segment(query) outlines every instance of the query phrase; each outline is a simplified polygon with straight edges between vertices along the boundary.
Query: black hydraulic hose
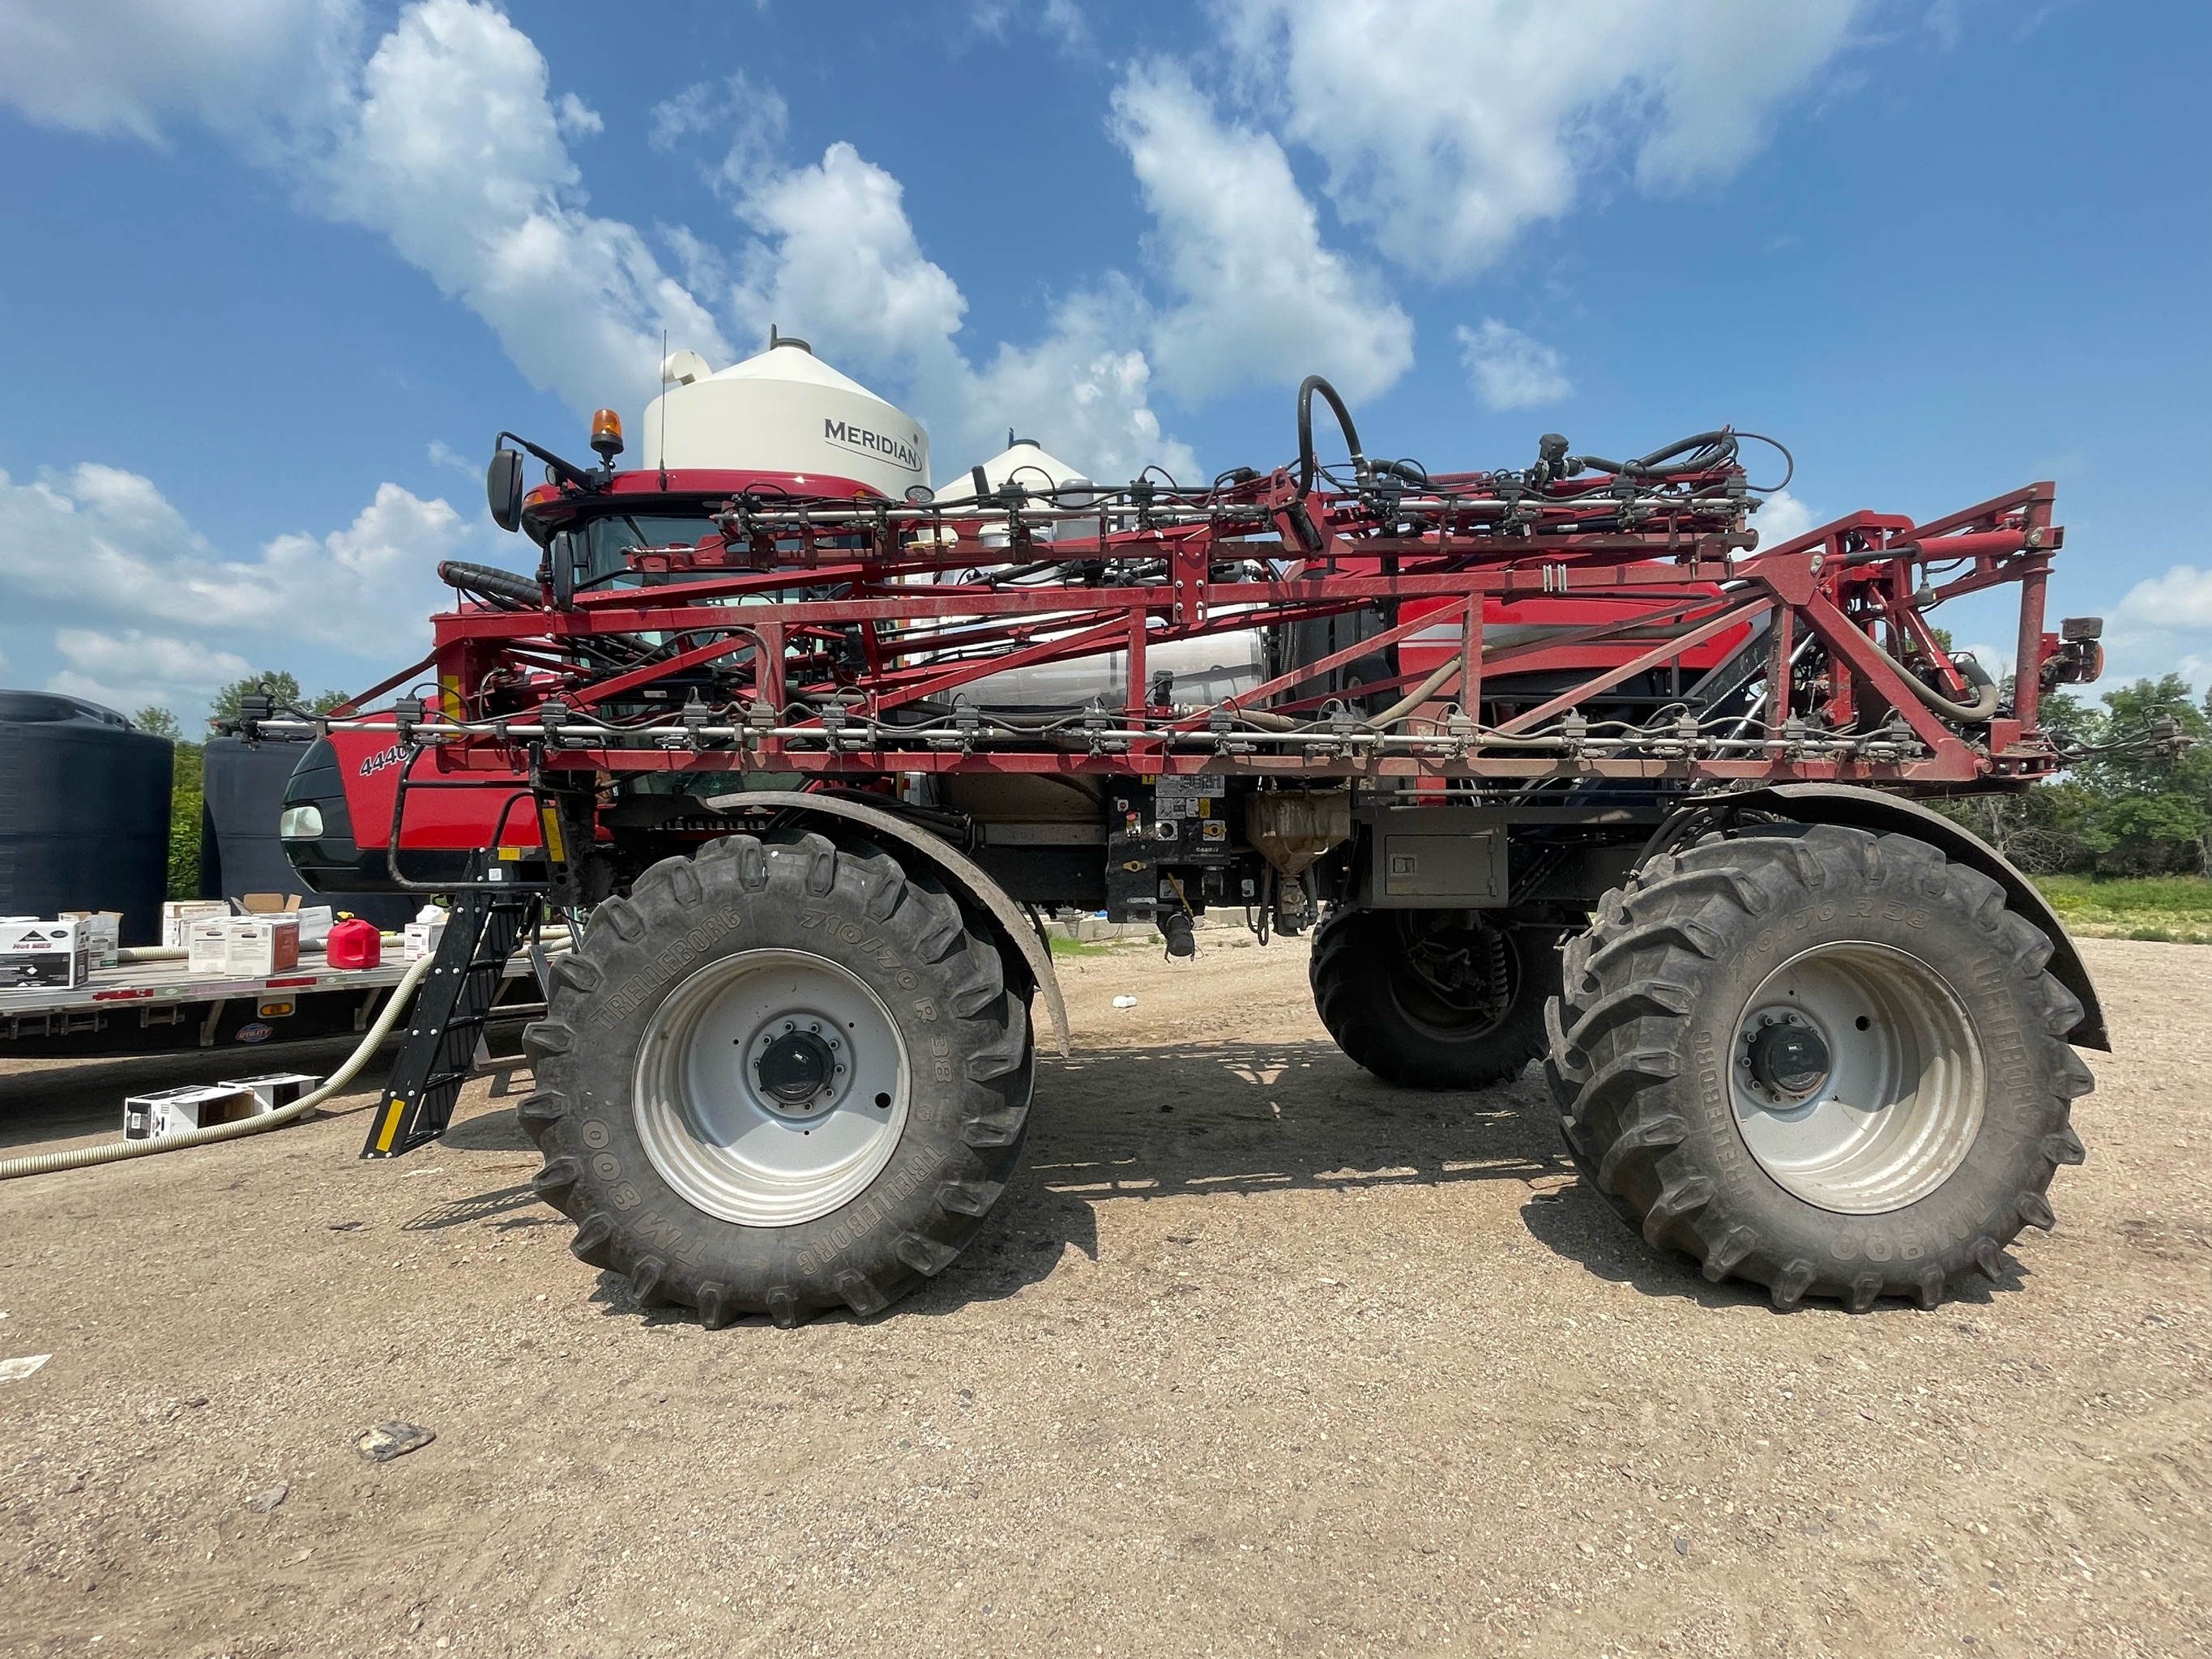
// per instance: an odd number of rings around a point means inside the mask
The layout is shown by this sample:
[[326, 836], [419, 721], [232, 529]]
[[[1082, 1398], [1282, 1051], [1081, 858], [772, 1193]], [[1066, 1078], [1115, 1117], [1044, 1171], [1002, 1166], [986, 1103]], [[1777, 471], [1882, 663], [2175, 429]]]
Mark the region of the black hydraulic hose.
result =
[[1654, 469], [1690, 450], [1733, 447], [1733, 433], [1725, 428], [1696, 434], [1676, 441], [1662, 448], [1639, 458], [1632, 465], [1640, 470]]
[[1364, 479], [1368, 468], [1352, 417], [1342, 398], [1328, 381], [1320, 375], [1308, 375], [1301, 384], [1296, 400], [1301, 495], [1310, 493], [1319, 472], [1313, 441], [1311, 408], [1313, 396], [1317, 391], [1331, 408], [1346, 442], [1356, 476]]
[[440, 579], [457, 589], [514, 600], [534, 609], [542, 605], [541, 590], [536, 580], [499, 568], [463, 561], [442, 561], [436, 568]]
[[1917, 675], [1893, 657], [1887, 658], [1913, 693], [1928, 708], [1942, 716], [1963, 724], [1985, 724], [1996, 714], [2000, 703], [2000, 689], [1975, 658], [1964, 656], [1955, 659], [1955, 665], [1978, 696], [1971, 705], [1951, 701], [1924, 684]]
[[[1721, 453], [1733, 453], [1735, 434], [1725, 428], [1684, 438], [1636, 459], [1622, 462], [1592, 455], [1583, 455], [1574, 458], [1584, 468], [1632, 478], [1663, 478], [1692, 474], [1706, 470]], [[1674, 458], [1692, 448], [1699, 452], [1688, 461], [1666, 465]]]

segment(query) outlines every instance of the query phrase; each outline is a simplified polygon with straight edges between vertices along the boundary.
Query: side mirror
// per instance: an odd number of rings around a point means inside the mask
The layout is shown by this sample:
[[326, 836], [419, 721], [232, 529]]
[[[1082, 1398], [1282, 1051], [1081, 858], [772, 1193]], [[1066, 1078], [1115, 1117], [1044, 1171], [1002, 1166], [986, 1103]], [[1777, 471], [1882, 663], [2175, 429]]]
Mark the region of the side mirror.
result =
[[502, 447], [496, 449], [487, 469], [486, 483], [489, 508], [493, 520], [503, 531], [513, 532], [519, 529], [525, 493], [522, 454], [518, 451]]

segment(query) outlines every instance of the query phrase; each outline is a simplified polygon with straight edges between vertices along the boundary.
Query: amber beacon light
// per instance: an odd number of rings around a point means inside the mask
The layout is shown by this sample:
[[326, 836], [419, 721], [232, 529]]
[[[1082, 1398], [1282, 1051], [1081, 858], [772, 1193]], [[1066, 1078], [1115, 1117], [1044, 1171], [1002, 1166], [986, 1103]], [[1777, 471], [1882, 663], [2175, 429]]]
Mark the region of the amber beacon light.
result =
[[594, 411], [591, 422], [590, 447], [601, 457], [603, 463], [611, 465], [614, 458], [623, 453], [625, 447], [620, 416], [613, 409], [602, 408]]

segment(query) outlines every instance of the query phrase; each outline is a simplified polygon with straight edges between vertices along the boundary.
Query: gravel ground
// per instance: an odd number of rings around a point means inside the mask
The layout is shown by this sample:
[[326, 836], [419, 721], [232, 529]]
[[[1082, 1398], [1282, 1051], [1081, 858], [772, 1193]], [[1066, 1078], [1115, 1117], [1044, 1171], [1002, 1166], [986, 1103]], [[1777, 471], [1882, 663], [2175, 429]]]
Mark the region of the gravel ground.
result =
[[[2057, 1232], [2023, 1237], [2007, 1279], [1935, 1312], [1771, 1309], [1650, 1254], [1565, 1168], [1534, 1077], [1471, 1096], [1411, 1096], [1375, 1085], [1328, 1044], [1310, 1009], [1301, 946], [1212, 944], [1194, 965], [1128, 950], [1065, 963], [1079, 1052], [1044, 1066], [1026, 1170], [969, 1256], [883, 1318], [710, 1332], [672, 1310], [642, 1316], [566, 1251], [567, 1230], [524, 1186], [536, 1162], [505, 1098], [473, 1084], [448, 1141], [396, 1164], [356, 1162], [368, 1095], [339, 1115], [244, 1143], [0, 1187], [0, 1358], [51, 1352], [43, 1369], [0, 1385], [0, 1652], [9, 1655], [1326, 1654], [2171, 1656], [2212, 1652], [2208, 1352], [2212, 1350], [2212, 951], [2114, 940], [2086, 944], [2119, 1047], [2076, 1115], [2091, 1162], [2059, 1176]], [[186, 1064], [0, 1063], [0, 1140], [44, 1147], [106, 1131], [125, 1090], [226, 1069]], [[356, 1455], [355, 1436], [393, 1418], [434, 1430], [428, 1446], [380, 1465]]]

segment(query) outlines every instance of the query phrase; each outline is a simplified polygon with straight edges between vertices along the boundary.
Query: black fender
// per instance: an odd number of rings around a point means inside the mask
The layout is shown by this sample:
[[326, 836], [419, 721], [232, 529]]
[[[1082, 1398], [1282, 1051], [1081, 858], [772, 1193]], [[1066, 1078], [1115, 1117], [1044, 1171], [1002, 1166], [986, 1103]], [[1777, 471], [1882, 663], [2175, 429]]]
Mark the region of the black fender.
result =
[[2067, 1036], [2078, 1047], [2110, 1053], [2111, 1046], [2101, 1005], [2079, 953], [2056, 911], [2030, 879], [1999, 852], [1962, 825], [1910, 799], [1860, 787], [1820, 781], [1769, 785], [1739, 792], [1692, 798], [1663, 823], [1644, 850], [1647, 859], [1749, 811], [1807, 823], [1824, 823], [1907, 835], [1939, 848], [1948, 858], [1985, 874], [2004, 890], [2008, 907], [2041, 929], [2053, 943], [2049, 970], [2082, 1006], [2082, 1018]]
[[948, 885], [990, 918], [1000, 945], [1017, 952], [1025, 964], [1051, 1018], [1059, 1054], [1065, 1059], [1070, 1054], [1069, 1030], [1064, 1000], [1046, 943], [1010, 897], [987, 872], [948, 842], [890, 812], [842, 797], [794, 791], [747, 790], [710, 799], [705, 803], [720, 811], [763, 810], [815, 815], [865, 826], [872, 837], [895, 844], [922, 859]]

